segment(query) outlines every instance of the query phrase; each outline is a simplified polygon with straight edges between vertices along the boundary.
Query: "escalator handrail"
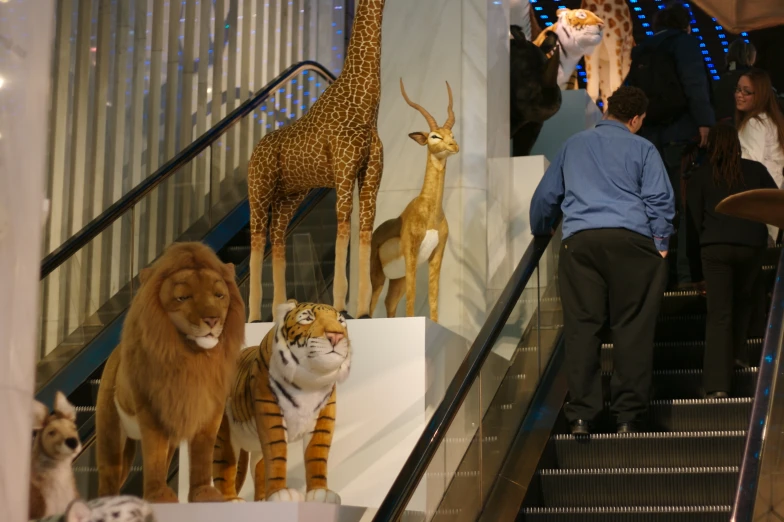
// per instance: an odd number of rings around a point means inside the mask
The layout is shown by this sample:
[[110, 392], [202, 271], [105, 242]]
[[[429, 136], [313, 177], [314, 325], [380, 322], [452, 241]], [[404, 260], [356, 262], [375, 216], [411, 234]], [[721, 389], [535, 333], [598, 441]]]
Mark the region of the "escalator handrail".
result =
[[[391, 522], [399, 520], [431, 461], [479, 374], [484, 362], [493, 349], [497, 340], [523, 292], [528, 284], [551, 240], [551, 236], [538, 236], [533, 238], [478, 334], [469, 351], [450, 383], [441, 402], [426, 425], [421, 435], [377, 511], [372, 522]], [[557, 229], [559, 222], [552, 228]]]
[[219, 139], [227, 130], [262, 104], [283, 84], [305, 71], [316, 72], [332, 84], [337, 78], [325, 67], [316, 61], [302, 61], [287, 68], [281, 74], [190, 144], [143, 181], [44, 258], [41, 264], [41, 276], [42, 280], [88, 244], [91, 240], [104, 231], [153, 190]]
[[762, 448], [768, 421], [768, 413], [771, 399], [774, 394], [773, 386], [781, 355], [784, 351], [784, 267], [784, 248], [780, 255], [768, 318], [768, 326], [764, 338], [758, 370], [758, 375], [744, 451], [730, 519], [733, 522], [743, 522], [752, 520], [759, 484], [760, 463], [762, 455]]

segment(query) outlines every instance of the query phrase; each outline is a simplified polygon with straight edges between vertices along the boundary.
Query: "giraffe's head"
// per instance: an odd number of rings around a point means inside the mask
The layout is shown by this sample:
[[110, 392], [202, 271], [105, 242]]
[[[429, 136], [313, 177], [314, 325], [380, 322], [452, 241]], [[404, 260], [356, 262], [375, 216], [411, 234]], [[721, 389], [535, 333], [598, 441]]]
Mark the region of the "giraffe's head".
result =
[[427, 146], [430, 153], [436, 157], [442, 159], [459, 152], [459, 146], [456, 141], [452, 132], [452, 128], [455, 122], [455, 116], [453, 110], [453, 100], [451, 88], [446, 82], [449, 100], [447, 121], [440, 127], [430, 113], [421, 106], [411, 101], [408, 97], [401, 78], [400, 83], [402, 95], [408, 104], [419, 111], [425, 118], [429, 126], [429, 132], [415, 132], [408, 135], [421, 146]]

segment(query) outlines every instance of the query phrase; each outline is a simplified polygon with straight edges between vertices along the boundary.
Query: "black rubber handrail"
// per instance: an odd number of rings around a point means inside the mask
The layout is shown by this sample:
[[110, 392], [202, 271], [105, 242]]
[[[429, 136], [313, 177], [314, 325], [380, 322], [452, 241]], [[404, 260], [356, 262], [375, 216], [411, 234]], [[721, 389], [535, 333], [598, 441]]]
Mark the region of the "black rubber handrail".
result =
[[780, 358], [784, 351], [784, 259], [784, 248], [780, 255], [768, 318], [768, 326], [764, 338], [758, 370], [758, 376], [750, 420], [745, 443], [745, 447], [730, 520], [734, 522], [752, 522], [756, 499], [759, 489], [759, 477], [763, 443], [767, 426], [770, 403], [775, 390], [771, 389], [775, 382], [776, 373], [780, 363]]
[[373, 522], [395, 522], [400, 518], [426, 471], [431, 461], [480, 372], [485, 360], [492, 351], [497, 340], [549, 244], [552, 237], [538, 236], [532, 240], [481, 329], [462, 363], [451, 381], [443, 399], [428, 422], [412, 451], [374, 516]]
[[332, 83], [337, 79], [325, 66], [313, 61], [303, 61], [289, 67], [251, 98], [243, 103], [197, 139], [112, 205], [43, 259], [41, 266], [41, 279], [43, 279], [84, 247], [99, 234], [104, 231], [159, 185], [204, 151], [218, 139], [231, 127], [263, 103], [283, 84], [305, 71], [316, 72]]

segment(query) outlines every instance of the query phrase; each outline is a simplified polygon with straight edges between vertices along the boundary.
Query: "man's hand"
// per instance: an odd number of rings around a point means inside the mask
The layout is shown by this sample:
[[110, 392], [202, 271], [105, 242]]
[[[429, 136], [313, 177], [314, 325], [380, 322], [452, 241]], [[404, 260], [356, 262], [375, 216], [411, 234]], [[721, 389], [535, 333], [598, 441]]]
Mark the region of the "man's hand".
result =
[[708, 140], [708, 136], [710, 129], [710, 127], [699, 127], [700, 141], [700, 147], [706, 147], [707, 145]]
[[659, 251], [659, 252], [662, 257], [662, 258], [666, 258], [668, 254], [668, 251], [666, 250], [664, 251]]

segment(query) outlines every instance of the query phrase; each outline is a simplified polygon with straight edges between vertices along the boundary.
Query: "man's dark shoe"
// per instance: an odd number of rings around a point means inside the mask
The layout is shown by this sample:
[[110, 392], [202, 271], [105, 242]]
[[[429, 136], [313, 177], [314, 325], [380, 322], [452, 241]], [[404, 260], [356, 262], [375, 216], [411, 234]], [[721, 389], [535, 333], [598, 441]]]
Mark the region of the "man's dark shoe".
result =
[[634, 422], [619, 422], [617, 425], [617, 434], [626, 434], [637, 433], [638, 429]]
[[586, 421], [580, 419], [570, 422], [570, 429], [572, 435], [590, 435], [589, 423]]

